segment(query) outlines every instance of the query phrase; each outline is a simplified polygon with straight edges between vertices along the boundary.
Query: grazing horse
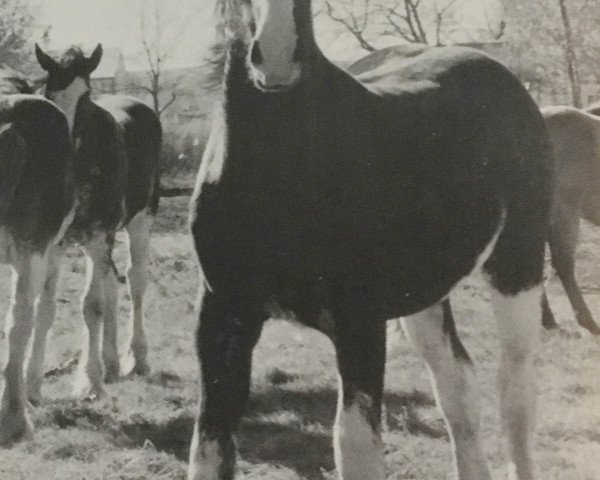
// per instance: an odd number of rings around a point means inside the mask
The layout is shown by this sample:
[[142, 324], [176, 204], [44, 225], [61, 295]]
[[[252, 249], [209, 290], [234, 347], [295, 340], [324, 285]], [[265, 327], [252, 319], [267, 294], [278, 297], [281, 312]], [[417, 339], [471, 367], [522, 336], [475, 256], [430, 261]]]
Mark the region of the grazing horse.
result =
[[[101, 60], [102, 48], [99, 44], [88, 59], [77, 46], [70, 48], [56, 61], [36, 45], [36, 56], [41, 66], [48, 74], [44, 95], [56, 103], [66, 114], [74, 147], [79, 203], [73, 223], [66, 234], [65, 240], [80, 244], [87, 254], [87, 278], [83, 302], [83, 315], [87, 328], [88, 344], [84, 351], [74, 392], [79, 395], [101, 396], [103, 392], [103, 374], [107, 382], [116, 380], [120, 375], [131, 370], [139, 374], [148, 373], [147, 348], [143, 327], [143, 298], [146, 287], [150, 230], [157, 210], [159, 197], [159, 155], [162, 131], [159, 119], [149, 107], [132, 97], [107, 95], [92, 101], [90, 94], [90, 75]], [[117, 273], [112, 257], [116, 232], [123, 227], [129, 238], [130, 261], [127, 274], [133, 306], [127, 351], [120, 362], [117, 346]], [[39, 401], [43, 370], [44, 346], [54, 315], [49, 315], [44, 322], [38, 322], [28, 376], [28, 391], [30, 400]], [[54, 298], [61, 254], [58, 247], [53, 253], [49, 266], [49, 286], [43, 293], [50, 298]], [[103, 329], [102, 355], [100, 351], [102, 325]]]
[[[576, 282], [575, 273], [575, 251], [578, 240], [580, 217], [600, 227], [600, 117], [600, 105], [593, 105], [584, 110], [562, 106], [545, 107], [541, 109], [550, 136], [556, 168], [556, 188], [551, 212], [548, 243], [550, 248], [552, 263], [566, 292], [579, 324], [594, 334], [600, 334], [600, 328], [593, 317]], [[557, 326], [544, 293], [543, 306], [543, 323], [546, 328], [553, 328]]]
[[515, 76], [490, 57], [469, 48], [421, 48], [407, 59], [391, 58], [357, 78], [336, 67], [322, 55], [314, 39], [310, 0], [220, 0], [219, 19], [228, 38], [222, 99], [198, 175], [191, 214], [192, 230], [202, 273], [197, 349], [200, 363], [201, 398], [190, 453], [188, 480], [231, 480], [234, 476], [236, 451], [233, 436], [248, 400], [252, 352], [267, 318], [282, 312], [329, 335], [335, 347], [339, 373], [339, 400], [334, 429], [334, 457], [341, 480], [384, 480], [385, 474], [381, 427], [381, 411], [385, 358], [386, 320], [403, 316], [403, 328], [428, 365], [450, 433], [458, 478], [465, 480], [490, 480], [479, 429], [480, 400], [472, 363], [457, 334], [449, 300], [454, 285], [480, 267], [489, 279], [502, 352], [499, 380], [502, 420], [508, 439], [513, 479], [534, 479], [532, 447], [536, 405], [534, 360], [539, 338], [546, 224], [551, 202], [553, 167], [547, 131], [537, 106]]
[[32, 91], [25, 81], [9, 72], [0, 72], [0, 263], [9, 263], [13, 270], [12, 299], [5, 326], [8, 345], [4, 370], [4, 383], [0, 404], [0, 446], [7, 446], [18, 440], [31, 436], [33, 429], [27, 410], [24, 371], [24, 366], [27, 362], [26, 355], [36, 316], [42, 319], [47, 313], [50, 305], [39, 299], [44, 289], [49, 252], [62, 237], [73, 216], [75, 203], [71, 146], [66, 118], [56, 106], [42, 97], [25, 94]]

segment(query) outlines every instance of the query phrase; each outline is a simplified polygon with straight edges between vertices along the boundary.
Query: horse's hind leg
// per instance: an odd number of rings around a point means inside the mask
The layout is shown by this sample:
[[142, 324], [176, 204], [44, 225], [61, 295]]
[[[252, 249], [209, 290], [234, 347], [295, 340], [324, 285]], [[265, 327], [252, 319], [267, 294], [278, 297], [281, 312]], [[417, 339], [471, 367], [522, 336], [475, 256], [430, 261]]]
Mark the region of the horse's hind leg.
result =
[[26, 352], [34, 325], [35, 313], [35, 303], [42, 290], [45, 278], [47, 261], [46, 255], [28, 254], [17, 253], [13, 263], [14, 273], [14, 280], [11, 305], [7, 320], [6, 331], [8, 349], [4, 374], [5, 380], [0, 403], [0, 446], [8, 446], [17, 441], [31, 437], [33, 432], [33, 427], [26, 410], [27, 406], [24, 370]]
[[118, 351], [118, 325], [117, 321], [118, 305], [118, 277], [116, 267], [112, 258], [112, 253], [114, 246], [114, 234], [110, 234], [108, 237], [109, 250], [103, 260], [108, 265], [102, 267], [102, 275], [104, 302], [103, 315], [104, 328], [103, 335], [102, 353], [105, 372], [104, 375], [104, 380], [108, 383], [116, 382], [120, 376], [120, 363]]
[[550, 330], [558, 328], [558, 324], [557, 324], [549, 304], [546, 290], [544, 287], [542, 294], [542, 324], [545, 329]]
[[188, 480], [233, 480], [236, 454], [233, 435], [245, 409], [249, 394], [252, 354], [253, 349], [260, 335], [264, 318], [259, 318], [248, 311], [241, 312], [233, 307], [231, 299], [219, 297], [212, 292], [206, 290], [201, 306], [197, 339], [197, 348], [200, 365], [200, 410], [196, 422], [191, 446], [188, 476]]
[[346, 308], [346, 314], [334, 312], [334, 318], [344, 315], [346, 318], [339, 320], [340, 328], [335, 329], [335, 343], [339, 375], [339, 387], [337, 413], [334, 428], [334, 445], [335, 461], [339, 477], [343, 480], [384, 480], [385, 476], [383, 444], [381, 438], [381, 413], [386, 345], [386, 325], [384, 321], [377, 322], [358, 314], [359, 309], [352, 311]]
[[130, 323], [127, 343], [128, 349], [125, 357], [122, 362], [124, 373], [132, 372], [141, 375], [149, 374], [150, 369], [147, 359], [147, 343], [143, 325], [144, 317], [144, 307], [143, 302], [147, 284], [149, 251], [150, 243], [150, 231], [155, 217], [146, 210], [136, 215], [126, 227], [129, 239], [130, 261], [127, 272], [132, 303], [132, 318]]
[[444, 415], [449, 431], [455, 458], [455, 466], [458, 480], [483, 480], [491, 478], [483, 454], [480, 433], [480, 394], [473, 365], [457, 334], [448, 299], [443, 304], [436, 305], [422, 312], [402, 319], [402, 324], [406, 334], [419, 353], [426, 361], [431, 377], [437, 402]]
[[[491, 299], [498, 327], [501, 352], [498, 380], [502, 426], [508, 441], [510, 458], [509, 473], [510, 480], [534, 480], [534, 467], [532, 451], [536, 412], [536, 376], [534, 363], [539, 343], [542, 312], [542, 288], [545, 244], [543, 218], [534, 208], [535, 218], [529, 217], [522, 212], [521, 218], [513, 214], [502, 233], [490, 258], [484, 266], [488, 274], [492, 292]], [[521, 227], [523, 224], [530, 225], [531, 229]]]
[[86, 244], [85, 249], [87, 255], [86, 284], [83, 300], [83, 316], [86, 324], [87, 342], [83, 344], [81, 358], [74, 388], [74, 394], [78, 396], [88, 395], [92, 397], [99, 397], [104, 395], [103, 377], [103, 361], [101, 351], [102, 334], [101, 330], [106, 309], [105, 300], [105, 277], [112, 272], [114, 276], [110, 254], [112, 247], [106, 233], [98, 233]]
[[492, 290], [492, 301], [497, 321], [500, 338], [501, 358], [498, 379], [501, 400], [501, 415], [504, 430], [509, 440], [509, 449], [512, 460], [511, 479], [530, 480], [534, 479], [534, 471], [532, 455], [532, 439], [535, 426], [536, 406], [536, 379], [534, 361], [539, 341], [539, 322], [541, 315], [541, 306], [540, 301], [542, 292], [541, 285], [528, 290], [524, 290], [514, 295], [502, 293], [495, 289]]
[[37, 309], [34, 333], [34, 339], [31, 351], [31, 355], [27, 369], [27, 393], [29, 401], [36, 406], [42, 401], [41, 388], [44, 375], [44, 362], [47, 339], [47, 335], [55, 319], [56, 307], [56, 291], [59, 274], [60, 261], [62, 256], [62, 249], [57, 246], [52, 246], [49, 252], [48, 267], [45, 283], [41, 293]]
[[563, 285], [575, 313], [576, 318], [579, 324], [594, 334], [600, 334], [600, 328], [593, 318], [576, 281], [575, 274], [575, 250], [578, 242], [579, 224], [579, 210], [575, 207], [561, 205], [557, 216], [551, 223], [549, 235], [549, 243], [552, 263]]

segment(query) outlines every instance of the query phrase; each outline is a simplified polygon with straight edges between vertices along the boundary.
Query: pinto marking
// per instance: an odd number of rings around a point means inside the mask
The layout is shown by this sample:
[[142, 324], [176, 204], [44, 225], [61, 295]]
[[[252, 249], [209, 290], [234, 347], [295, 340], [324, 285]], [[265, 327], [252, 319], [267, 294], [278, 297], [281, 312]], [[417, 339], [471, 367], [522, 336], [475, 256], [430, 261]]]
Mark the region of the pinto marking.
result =
[[542, 287], [539, 285], [514, 295], [505, 295], [493, 289], [491, 299], [497, 320], [501, 349], [501, 358], [498, 379], [500, 393], [502, 425], [507, 436], [511, 457], [508, 467], [509, 471], [514, 471], [513, 479], [536, 479], [533, 459], [525, 453], [532, 449], [536, 414], [537, 378], [534, 362], [540, 341], [540, 336], [538, 319], [541, 318], [541, 309]]
[[48, 98], [56, 104], [66, 115], [69, 126], [69, 130], [71, 134], [73, 133], [77, 104], [83, 95], [89, 92], [89, 87], [84, 79], [80, 77], [76, 77], [64, 90], [55, 91], [49, 93]]
[[[249, 2], [223, 0], [218, 25], [234, 25], [226, 39], [223, 96], [213, 141], [199, 171], [191, 213], [192, 229], [202, 274], [197, 349], [200, 365], [201, 402], [196, 423], [197, 435], [190, 454], [189, 480], [199, 480], [201, 468], [222, 480], [232, 480], [235, 455], [198, 456], [215, 438], [223, 452], [234, 448], [233, 438], [248, 399], [253, 349], [273, 306], [306, 325], [320, 329], [324, 311], [336, 352], [340, 386], [335, 442], [337, 471], [343, 479], [384, 478], [383, 451], [380, 439], [387, 319], [402, 317], [408, 333], [429, 366], [453, 442], [455, 470], [460, 480], [490, 479], [479, 431], [479, 396], [471, 361], [459, 338], [448, 298], [456, 284], [478, 267], [488, 275], [492, 288], [508, 300], [498, 305], [500, 322], [507, 317], [513, 331], [505, 346], [529, 333], [529, 324], [540, 322], [539, 309], [518, 314], [531, 316], [525, 328], [511, 321], [522, 302], [509, 303], [542, 284], [545, 238], [552, 193], [552, 160], [545, 124], [534, 101], [510, 71], [480, 52], [460, 47], [415, 47], [404, 57], [392, 49], [367, 56], [353, 76], [331, 64], [321, 53], [314, 38], [310, 0], [254, 1], [254, 21], [240, 28], [240, 6]], [[528, 480], [533, 449], [529, 441], [534, 412], [505, 409], [509, 442], [520, 444], [522, 452], [509, 447], [510, 461], [516, 465], [517, 480]], [[257, 80], [257, 71], [282, 70], [298, 66], [298, 75], [267, 87]], [[534, 344], [524, 343], [526, 360], [534, 357]], [[270, 32], [280, 32], [281, 49], [276, 50]], [[516, 389], [520, 380], [508, 378], [506, 390]], [[525, 428], [513, 425], [522, 420]]]
[[30, 95], [31, 89], [24, 80], [0, 73], [0, 122], [4, 126], [0, 132], [0, 261], [12, 266], [12, 297], [5, 324], [7, 341], [3, 386], [0, 395], [0, 447], [11, 446], [13, 443], [33, 437], [33, 426], [28, 412], [24, 368], [30, 360], [29, 344], [36, 320], [44, 306], [39, 301], [46, 279], [49, 252], [59, 240], [72, 217], [74, 195], [72, 154], [67, 121], [60, 109], [41, 97]]
[[[65, 241], [82, 246], [87, 256], [86, 287], [82, 302], [82, 312], [87, 327], [82, 358], [74, 387], [75, 394], [99, 397], [104, 394], [104, 382], [111, 382], [132, 371], [139, 374], [148, 374], [147, 348], [143, 325], [143, 298], [147, 282], [146, 270], [151, 226], [158, 207], [159, 155], [162, 133], [159, 119], [151, 109], [136, 99], [127, 96], [105, 95], [91, 100], [89, 77], [102, 59], [102, 48], [99, 44], [88, 58], [79, 48], [73, 47], [64, 52], [58, 62], [36, 45], [36, 55], [40, 64], [48, 73], [45, 95], [59, 104], [68, 116], [77, 160], [81, 166], [75, 181], [79, 199], [72, 223], [65, 234]], [[117, 313], [118, 287], [116, 270], [112, 257], [116, 232], [124, 227], [129, 237], [129, 255], [128, 278], [133, 306], [128, 334], [128, 349], [120, 359], [118, 349]], [[46, 336], [54, 318], [54, 310], [49, 308], [42, 328], [36, 330], [35, 342], [40, 353], [30, 371], [31, 377], [29, 396], [39, 402]], [[65, 249], [53, 249], [50, 265], [52, 278], [58, 276], [59, 260]], [[43, 292], [43, 303], [53, 302], [57, 282], [51, 282]]]

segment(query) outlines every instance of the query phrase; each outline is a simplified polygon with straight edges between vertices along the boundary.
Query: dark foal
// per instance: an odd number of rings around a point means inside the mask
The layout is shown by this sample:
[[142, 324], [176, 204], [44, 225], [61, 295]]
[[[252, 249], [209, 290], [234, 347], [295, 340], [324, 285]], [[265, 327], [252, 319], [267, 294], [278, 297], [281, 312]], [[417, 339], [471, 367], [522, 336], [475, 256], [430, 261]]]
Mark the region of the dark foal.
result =
[[552, 158], [545, 125], [537, 107], [518, 80], [500, 64], [475, 50], [460, 48], [420, 48], [408, 59], [393, 57], [356, 78], [331, 64], [321, 53], [314, 39], [310, 0], [221, 0], [219, 14], [228, 38], [223, 98], [199, 172], [192, 211], [192, 230], [203, 276], [197, 346], [200, 363], [201, 398], [190, 455], [189, 480], [231, 480], [234, 476], [236, 451], [233, 436], [248, 399], [252, 352], [267, 317], [282, 311], [310, 326], [327, 331], [335, 346], [340, 378], [338, 410], [334, 430], [334, 456], [341, 480], [384, 480], [385, 474], [380, 418], [385, 358], [386, 320], [402, 316], [405, 332], [428, 363], [452, 439], [457, 477], [463, 480], [490, 480], [479, 432], [479, 394], [471, 361], [457, 335], [448, 296], [457, 282], [481, 267], [488, 277], [502, 351], [499, 380], [503, 426], [508, 437], [512, 479], [534, 479], [532, 451], [536, 398], [534, 359], [538, 345], [546, 226], [552, 194]]
[[[554, 106], [541, 108], [550, 135], [556, 167], [556, 185], [549, 229], [549, 243], [552, 263], [566, 292], [579, 324], [594, 334], [600, 334], [600, 328], [594, 319], [577, 284], [575, 274], [575, 252], [578, 242], [580, 217], [600, 227], [600, 117], [600, 104], [589, 106], [586, 110], [580, 110], [570, 107]], [[549, 329], [558, 327], [544, 293], [543, 306], [543, 325]]]
[[[160, 121], [152, 110], [138, 100], [125, 96], [105, 96], [91, 100], [89, 76], [101, 61], [102, 49], [99, 45], [88, 59], [77, 46], [69, 49], [57, 61], [46, 54], [36, 44], [36, 53], [39, 63], [48, 74], [45, 96], [55, 102], [66, 114], [75, 151], [75, 164], [79, 205], [74, 220], [65, 237], [65, 241], [81, 244], [87, 256], [87, 278], [83, 304], [83, 313], [88, 333], [75, 390], [78, 395], [102, 396], [103, 392], [103, 376], [109, 382], [130, 371], [140, 374], [148, 373], [146, 337], [143, 328], [143, 298], [146, 287], [150, 230], [158, 207], [159, 155], [162, 135]], [[130, 263], [127, 271], [133, 307], [126, 356], [120, 360], [117, 347], [117, 273], [112, 258], [116, 232], [122, 228], [126, 229], [129, 239]], [[28, 371], [28, 392], [30, 400], [39, 401], [46, 337], [54, 317], [54, 312], [37, 324], [34, 343], [34, 355]], [[48, 285], [43, 298], [53, 303], [63, 248], [57, 247], [51, 254]], [[103, 343], [101, 348], [101, 330], [103, 326]]]
[[11, 265], [13, 270], [13, 282], [12, 299], [5, 326], [7, 345], [0, 409], [0, 446], [6, 446], [32, 435], [33, 429], [27, 410], [24, 368], [28, 361], [26, 354], [36, 318], [44, 318], [49, 305], [39, 300], [43, 293], [50, 250], [60, 241], [73, 217], [75, 203], [72, 156], [67, 119], [56, 106], [41, 97], [25, 94], [33, 92], [26, 81], [10, 72], [0, 72], [0, 262]]

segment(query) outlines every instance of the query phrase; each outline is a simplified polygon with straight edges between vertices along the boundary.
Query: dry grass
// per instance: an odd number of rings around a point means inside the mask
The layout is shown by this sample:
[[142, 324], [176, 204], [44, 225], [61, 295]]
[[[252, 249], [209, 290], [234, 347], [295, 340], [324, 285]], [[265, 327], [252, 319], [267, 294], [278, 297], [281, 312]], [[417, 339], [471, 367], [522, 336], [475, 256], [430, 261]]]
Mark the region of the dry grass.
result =
[[[35, 441], [0, 452], [0, 479], [21, 480], [168, 480], [185, 479], [185, 466], [197, 396], [196, 383], [197, 366], [193, 346], [197, 269], [191, 242], [185, 231], [185, 199], [167, 199], [152, 240], [151, 281], [147, 298], [147, 325], [153, 374], [148, 378], [131, 378], [107, 387], [108, 398], [91, 404], [69, 398], [70, 374], [51, 376], [44, 385], [45, 403], [33, 414], [37, 430]], [[321, 334], [284, 323], [268, 323], [255, 355], [252, 399], [239, 433], [243, 478], [260, 480], [335, 479], [330, 433], [335, 410], [336, 388], [335, 360], [328, 340]], [[564, 333], [545, 333], [539, 358], [540, 402], [536, 453], [541, 478], [561, 480], [600, 480], [600, 341], [586, 335], [573, 323], [571, 310], [555, 278], [549, 284], [550, 300]], [[425, 369], [401, 335], [394, 333], [390, 341], [386, 385], [386, 459], [389, 479], [451, 479], [449, 443], [431, 395]], [[453, 299], [461, 335], [475, 361], [483, 395], [483, 423], [485, 447], [496, 478], [503, 478], [503, 451], [498, 424], [495, 370], [498, 359], [497, 338], [486, 292], [479, 289], [480, 281], [472, 278], [459, 287]], [[80, 253], [74, 248], [63, 263], [63, 275], [60, 287], [58, 317], [50, 336], [47, 367], [59, 366], [78, 352], [83, 324], [78, 309], [84, 266]], [[579, 254], [579, 277], [591, 307], [600, 320], [600, 268], [595, 268], [600, 258], [600, 231], [586, 225]], [[121, 285], [120, 320], [124, 326], [129, 310], [126, 288]], [[8, 306], [9, 282], [0, 281], [0, 316]], [[124, 270], [122, 245], [117, 252], [117, 265]], [[0, 278], [8, 279], [8, 269], [2, 266]]]

